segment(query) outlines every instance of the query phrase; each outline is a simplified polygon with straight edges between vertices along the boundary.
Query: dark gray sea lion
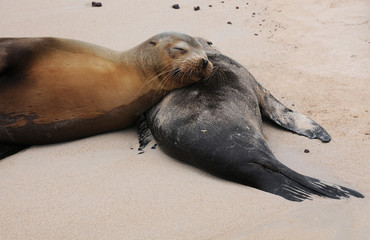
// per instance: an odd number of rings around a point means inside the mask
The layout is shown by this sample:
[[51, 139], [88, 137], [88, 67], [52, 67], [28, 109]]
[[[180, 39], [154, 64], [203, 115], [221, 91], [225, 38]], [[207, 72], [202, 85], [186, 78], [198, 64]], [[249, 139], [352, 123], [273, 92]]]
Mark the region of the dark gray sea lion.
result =
[[217, 176], [272, 193], [293, 201], [302, 201], [306, 199], [312, 199], [312, 195], [338, 199], [343, 197], [347, 198], [351, 195], [362, 198], [361, 194], [351, 189], [336, 185], [324, 183], [317, 179], [302, 175], [290, 169], [278, 161], [271, 151], [262, 134], [262, 121], [261, 114], [283, 127], [301, 135], [311, 138], [317, 138], [324, 142], [330, 141], [330, 136], [322, 127], [308, 117], [287, 108], [266, 91], [245, 68], [235, 61], [213, 49], [204, 39], [198, 39], [205, 50], [209, 59], [214, 65], [214, 73], [206, 81], [202, 81], [188, 87], [176, 90], [165, 97], [161, 102], [146, 113], [140, 124], [139, 133], [141, 149], [150, 142], [152, 133], [160, 148], [173, 157], [202, 169]]
[[27, 145], [46, 144], [77, 139], [100, 133], [124, 128], [134, 124], [139, 116], [171, 90], [192, 84], [208, 76], [212, 71], [212, 65], [208, 60], [206, 54], [195, 39], [185, 34], [172, 32], [167, 32], [156, 35], [128, 51], [119, 52], [88, 43], [74, 40], [55, 38], [8, 38], [0, 39], [0, 158], [11, 154], [23, 148], [18, 145]]

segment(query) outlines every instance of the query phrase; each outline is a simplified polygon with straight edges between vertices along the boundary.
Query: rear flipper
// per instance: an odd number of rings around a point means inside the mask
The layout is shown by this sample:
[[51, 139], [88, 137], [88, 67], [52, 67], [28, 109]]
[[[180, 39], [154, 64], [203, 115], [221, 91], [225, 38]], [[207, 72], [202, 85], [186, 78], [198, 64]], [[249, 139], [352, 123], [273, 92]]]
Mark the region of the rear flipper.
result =
[[0, 159], [2, 159], [14, 154], [24, 149], [28, 148], [28, 146], [7, 144], [0, 144]]
[[291, 131], [301, 135], [305, 136], [311, 139], [316, 138], [320, 139], [323, 142], [328, 142], [332, 139], [325, 129], [308, 117], [297, 112], [291, 110], [278, 101], [278, 100], [259, 84], [257, 83], [258, 87], [257, 91], [259, 103], [262, 115], [267, 117], [279, 125]]
[[278, 195], [288, 200], [301, 202], [306, 199], [312, 200], [313, 195], [335, 199], [348, 198], [352, 196], [360, 198], [364, 198], [363, 195], [351, 189], [333, 184], [324, 183], [317, 179], [301, 175], [282, 165], [278, 170], [267, 168], [258, 164], [249, 164], [238, 169], [238, 174], [233, 174], [237, 182], [257, 188], [270, 193]]

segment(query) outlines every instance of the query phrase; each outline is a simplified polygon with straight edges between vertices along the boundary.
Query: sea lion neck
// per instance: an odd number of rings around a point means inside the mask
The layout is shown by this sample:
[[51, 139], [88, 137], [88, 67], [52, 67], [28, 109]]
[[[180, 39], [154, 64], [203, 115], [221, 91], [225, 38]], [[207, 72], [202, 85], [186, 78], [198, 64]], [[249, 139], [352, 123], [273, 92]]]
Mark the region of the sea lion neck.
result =
[[151, 59], [149, 59], [148, 53], [146, 53], [144, 49], [137, 47], [130, 49], [119, 53], [118, 63], [123, 67], [131, 69], [142, 76], [142, 79], [147, 79], [151, 77], [153, 77], [153, 64], [150, 63], [154, 61]]

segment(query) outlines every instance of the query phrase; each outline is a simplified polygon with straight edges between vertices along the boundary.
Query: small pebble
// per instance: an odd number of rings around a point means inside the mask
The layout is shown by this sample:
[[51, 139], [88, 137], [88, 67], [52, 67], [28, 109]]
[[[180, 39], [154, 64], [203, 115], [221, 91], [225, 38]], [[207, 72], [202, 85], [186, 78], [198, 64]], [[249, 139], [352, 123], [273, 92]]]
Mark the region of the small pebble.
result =
[[258, 36], [258, 34], [256, 33], [253, 35]]
[[92, 2], [92, 7], [101, 7], [102, 5], [102, 3], [100, 2]]
[[156, 149], [157, 148], [157, 144], [155, 144], [150, 148], [152, 149]]
[[197, 6], [195, 8], [194, 6], [194, 11], [197, 11], [201, 9], [199, 8], [201, 7]]
[[209, 7], [212, 7], [212, 5], [209, 5]]
[[239, 9], [238, 5], [236, 8], [237, 9]]
[[305, 148], [304, 153], [309, 153], [310, 152], [307, 148], [306, 150]]
[[143, 154], [145, 152], [143, 151], [141, 152], [137, 153], [139, 154]]
[[171, 8], [178, 9], [180, 8], [179, 4], [175, 4], [171, 6], [173, 7]]
[[226, 23], [232, 25], [232, 24], [233, 23], [229, 21], [229, 22]]

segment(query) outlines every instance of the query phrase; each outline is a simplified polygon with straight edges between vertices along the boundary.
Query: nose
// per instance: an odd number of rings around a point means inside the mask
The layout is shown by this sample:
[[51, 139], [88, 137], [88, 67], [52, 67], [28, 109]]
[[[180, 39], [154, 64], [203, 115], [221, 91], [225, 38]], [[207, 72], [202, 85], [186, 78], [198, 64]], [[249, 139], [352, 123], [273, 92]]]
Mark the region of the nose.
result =
[[205, 68], [206, 68], [209, 62], [208, 60], [203, 58], [202, 61], [202, 67]]

